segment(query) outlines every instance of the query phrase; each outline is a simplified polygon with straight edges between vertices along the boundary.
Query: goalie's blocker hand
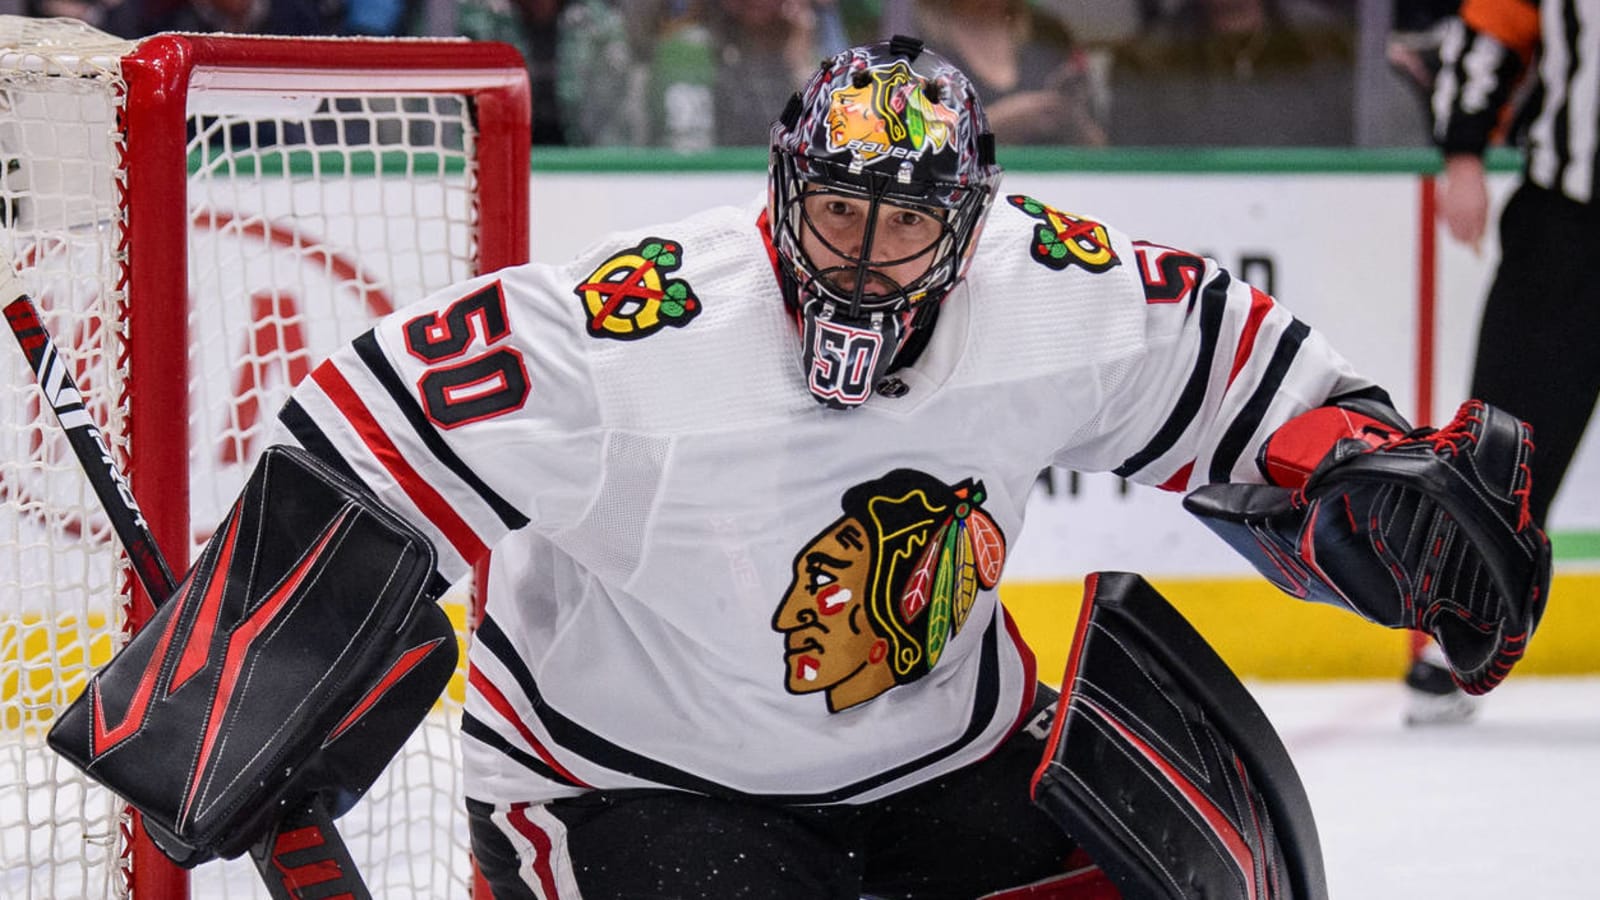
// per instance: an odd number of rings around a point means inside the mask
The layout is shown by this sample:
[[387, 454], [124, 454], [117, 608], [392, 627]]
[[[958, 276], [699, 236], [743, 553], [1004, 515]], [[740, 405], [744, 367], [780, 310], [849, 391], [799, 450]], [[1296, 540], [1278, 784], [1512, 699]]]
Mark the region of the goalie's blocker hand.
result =
[[1344, 607], [1378, 624], [1427, 632], [1438, 642], [1460, 687], [1479, 695], [1499, 684], [1521, 656], [1545, 608], [1551, 572], [1550, 543], [1528, 511], [1530, 428], [1507, 412], [1475, 400], [1465, 403], [1444, 429], [1418, 429], [1377, 445], [1353, 439], [1339, 440], [1300, 489], [1263, 485], [1228, 484], [1201, 486], [1184, 499], [1185, 506], [1247, 558], [1267, 578], [1290, 595]]
[[[334, 818], [351, 809], [426, 715], [454, 672], [458, 648], [449, 619], [436, 603], [435, 553], [426, 538], [355, 482], [300, 448], [273, 446], [261, 456], [239, 498], [178, 589], [53, 725], [47, 741], [59, 754], [136, 807], [157, 847], [184, 867], [240, 855], [264, 838], [275, 838], [283, 816], [303, 810]], [[295, 851], [274, 845], [259, 848], [268, 864]]]

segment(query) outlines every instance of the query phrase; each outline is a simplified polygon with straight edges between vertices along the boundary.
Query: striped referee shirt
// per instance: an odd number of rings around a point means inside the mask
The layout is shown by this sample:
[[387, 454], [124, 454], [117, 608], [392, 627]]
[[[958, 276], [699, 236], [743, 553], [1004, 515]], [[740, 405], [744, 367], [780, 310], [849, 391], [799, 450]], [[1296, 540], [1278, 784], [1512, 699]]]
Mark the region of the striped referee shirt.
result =
[[1595, 197], [1596, 168], [1600, 163], [1600, 0], [1465, 0], [1441, 47], [1441, 69], [1433, 92], [1434, 141], [1447, 154], [1483, 152], [1525, 70], [1533, 64], [1539, 80], [1538, 108], [1527, 135], [1526, 180], [1585, 204]]

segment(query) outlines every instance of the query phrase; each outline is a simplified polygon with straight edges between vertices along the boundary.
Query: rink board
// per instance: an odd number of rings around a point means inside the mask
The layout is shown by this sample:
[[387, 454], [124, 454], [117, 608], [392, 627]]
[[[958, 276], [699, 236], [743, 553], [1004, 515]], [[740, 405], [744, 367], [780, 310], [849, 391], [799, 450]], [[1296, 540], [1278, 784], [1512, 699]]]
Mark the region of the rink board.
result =
[[[1477, 320], [1498, 251], [1492, 232], [1480, 257], [1453, 243], [1432, 222], [1434, 155], [1423, 151], [1016, 151], [1000, 160], [1009, 168], [1001, 193], [1025, 193], [1068, 211], [1100, 219], [1135, 237], [1205, 253], [1280, 299], [1300, 318], [1322, 331], [1362, 371], [1389, 389], [1399, 409], [1419, 423], [1443, 424], [1465, 395]], [[1291, 600], [1269, 586], [1178, 505], [1178, 497], [1107, 476], [1050, 471], [1034, 491], [1026, 531], [1013, 539], [1001, 593], [1039, 654], [1042, 678], [1059, 669], [1085, 572], [1100, 570], [1137, 571], [1159, 586], [1240, 671], [1266, 678], [1392, 677], [1408, 660], [1409, 636], [1368, 625], [1347, 613]], [[532, 259], [555, 262], [579, 252], [614, 228], [670, 222], [678, 212], [720, 203], [759, 205], [764, 187], [760, 152], [731, 151], [691, 156], [541, 150], [534, 153]], [[1544, 626], [1533, 641], [1522, 670], [1552, 673], [1600, 672], [1600, 565], [1600, 429], [1592, 427], [1551, 515], [1559, 573]], [[1492, 158], [1491, 195], [1497, 210], [1515, 182], [1515, 157]]]
[[[1241, 677], [1269, 680], [1322, 680], [1401, 677], [1409, 658], [1410, 633], [1376, 627], [1343, 610], [1291, 598], [1260, 579], [1192, 579], [1161, 577], [1150, 580], [1198, 630]], [[1545, 617], [1516, 671], [1517, 675], [1573, 675], [1600, 672], [1600, 617], [1594, 614], [1600, 594], [1600, 573], [1563, 571], [1555, 576]], [[1072, 632], [1081, 602], [1082, 582], [1013, 582], [1002, 583], [1000, 597], [1035, 654], [1039, 679], [1056, 684], [1063, 673]]]
[[[1027, 193], [1071, 212], [1097, 217], [1135, 236], [1208, 254], [1273, 293], [1305, 320], [1323, 331], [1361, 369], [1389, 388], [1401, 409], [1419, 420], [1441, 422], [1463, 394], [1477, 314], [1496, 253], [1492, 244], [1479, 258], [1443, 239], [1427, 221], [1431, 158], [1422, 153], [1116, 153], [1048, 152], [1010, 158], [1003, 193]], [[1099, 570], [1138, 571], [1163, 588], [1241, 670], [1266, 677], [1390, 676], [1403, 662], [1405, 637], [1366, 626], [1348, 616], [1281, 598], [1182, 510], [1175, 495], [1132, 486], [1112, 477], [1051, 471], [1034, 492], [1026, 533], [1013, 537], [1003, 593], [1041, 655], [1041, 674], [1055, 667], [1084, 573]], [[715, 203], [758, 204], [764, 188], [759, 150], [688, 156], [562, 152], [539, 148], [533, 157], [531, 256], [540, 261], [561, 261], [616, 228], [648, 226]], [[1549, 617], [1525, 664], [1529, 670], [1561, 672], [1600, 671], [1600, 637], [1588, 623], [1599, 623], [1600, 581], [1585, 573], [1600, 572], [1600, 441], [1592, 428], [1550, 522], [1562, 571]], [[60, 638], [36, 620], [0, 623], [0, 656], [38, 653], [37, 642]], [[1503, 202], [1514, 176], [1502, 161], [1493, 177], [1494, 202]], [[382, 194], [382, 177], [355, 184], [351, 202]], [[323, 235], [331, 253], [360, 254], [337, 235]], [[307, 343], [322, 350], [334, 339], [307, 331]], [[0, 691], [8, 695], [18, 686], [0, 679]], [[56, 644], [54, 652], [83, 652]], [[95, 660], [107, 650], [91, 646]]]

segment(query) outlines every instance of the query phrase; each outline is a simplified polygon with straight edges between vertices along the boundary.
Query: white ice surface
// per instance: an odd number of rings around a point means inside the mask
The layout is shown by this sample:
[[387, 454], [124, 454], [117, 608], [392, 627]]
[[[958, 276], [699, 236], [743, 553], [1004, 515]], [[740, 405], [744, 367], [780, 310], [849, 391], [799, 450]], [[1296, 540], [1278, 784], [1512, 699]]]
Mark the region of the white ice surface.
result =
[[[1600, 900], [1600, 678], [1513, 677], [1481, 701], [1479, 717], [1469, 725], [1408, 728], [1402, 724], [1405, 693], [1399, 682], [1251, 683], [1250, 689], [1278, 729], [1300, 773], [1315, 812], [1333, 900]], [[408, 870], [431, 856], [425, 846], [412, 853], [364, 865], [364, 873], [379, 897], [405, 897], [416, 873]], [[194, 898], [262, 896], [255, 874], [241, 859], [212, 869], [194, 891]], [[50, 896], [28, 888], [26, 873], [10, 872], [0, 879], [0, 898]]]
[[1332, 900], [1600, 900], [1600, 678], [1513, 677], [1481, 700], [1477, 720], [1465, 725], [1409, 728], [1402, 725], [1404, 690], [1397, 684], [1375, 681], [1314, 684], [1255, 683], [1249, 686], [1280, 733], [1300, 773], [1316, 815]]

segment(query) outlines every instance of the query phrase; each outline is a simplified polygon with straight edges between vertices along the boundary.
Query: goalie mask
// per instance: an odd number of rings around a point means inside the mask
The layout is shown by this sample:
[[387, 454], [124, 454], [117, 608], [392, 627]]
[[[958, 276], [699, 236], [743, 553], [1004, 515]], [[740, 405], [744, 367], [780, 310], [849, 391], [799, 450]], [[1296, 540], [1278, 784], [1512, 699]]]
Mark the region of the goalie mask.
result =
[[859, 406], [889, 371], [912, 362], [936, 316], [940, 302], [963, 276], [1000, 177], [992, 135], [974, 87], [961, 71], [911, 38], [897, 36], [890, 41], [853, 48], [823, 62], [774, 127], [769, 168], [769, 219], [785, 301], [800, 320], [807, 385], [817, 400], [835, 409]]

